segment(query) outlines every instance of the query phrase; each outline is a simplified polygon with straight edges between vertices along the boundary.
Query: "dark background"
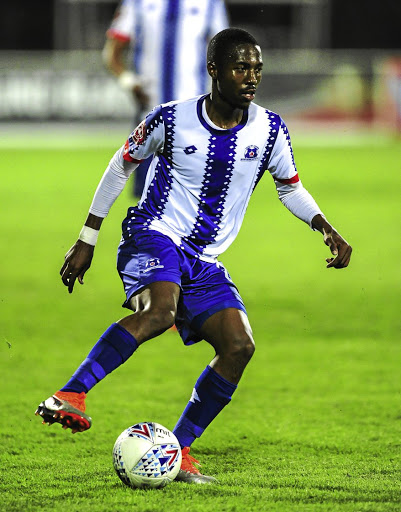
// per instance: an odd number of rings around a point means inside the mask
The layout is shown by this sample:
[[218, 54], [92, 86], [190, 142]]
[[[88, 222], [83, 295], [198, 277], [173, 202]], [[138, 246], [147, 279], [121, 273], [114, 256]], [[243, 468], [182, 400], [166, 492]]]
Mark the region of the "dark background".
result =
[[[394, 49], [401, 48], [401, 2], [397, 0], [381, 0], [380, 2], [368, 0], [332, 0], [328, 26], [327, 47], [335, 49], [345, 48], [356, 49], [370, 48], [385, 49]], [[5, 0], [0, 10], [0, 50], [50, 50], [54, 48], [54, 0], [27, 1], [19, 0], [13, 1]], [[258, 27], [265, 26], [268, 39], [269, 29], [273, 32], [276, 27], [290, 26], [294, 16], [294, 5], [269, 5], [253, 4], [252, 1], [232, 4], [228, 0], [227, 5], [232, 26], [249, 25], [257, 23]], [[101, 4], [102, 20], [110, 21], [118, 2]], [[269, 45], [274, 48], [274, 38]]]

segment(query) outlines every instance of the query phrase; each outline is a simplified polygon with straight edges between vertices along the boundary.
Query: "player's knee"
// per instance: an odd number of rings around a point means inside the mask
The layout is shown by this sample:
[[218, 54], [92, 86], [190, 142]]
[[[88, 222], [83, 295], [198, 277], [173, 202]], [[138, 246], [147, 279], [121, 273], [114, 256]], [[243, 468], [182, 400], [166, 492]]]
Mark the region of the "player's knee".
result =
[[232, 341], [234, 342], [232, 343], [230, 353], [230, 357], [234, 359], [242, 365], [245, 366], [249, 362], [253, 355], [255, 351], [255, 345], [253, 339], [249, 335], [245, 334]]
[[255, 344], [253, 339], [249, 337], [248, 336], [242, 347], [242, 355], [243, 359], [247, 361], [248, 363], [254, 354], [255, 350]]
[[156, 333], [163, 332], [173, 326], [175, 322], [175, 311], [168, 308], [151, 308], [146, 312], [146, 316], [151, 327]]

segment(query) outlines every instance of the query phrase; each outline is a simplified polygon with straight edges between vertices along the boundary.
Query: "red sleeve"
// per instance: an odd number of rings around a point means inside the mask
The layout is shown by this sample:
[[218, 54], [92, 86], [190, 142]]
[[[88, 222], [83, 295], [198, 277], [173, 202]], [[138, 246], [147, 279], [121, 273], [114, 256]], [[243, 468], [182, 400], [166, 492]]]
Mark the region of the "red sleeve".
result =
[[298, 173], [292, 177], [288, 179], [282, 179], [275, 177], [274, 179], [280, 182], [280, 183], [287, 184], [293, 184], [298, 182], [299, 180], [299, 178]]
[[109, 29], [106, 33], [107, 38], [112, 39], [118, 40], [122, 42], [130, 42], [131, 38], [128, 36], [120, 33], [113, 29]]
[[142, 162], [144, 160], [138, 160], [131, 157], [129, 153], [129, 138], [125, 143], [124, 147], [123, 158], [124, 160], [132, 163], [136, 163], [138, 164]]

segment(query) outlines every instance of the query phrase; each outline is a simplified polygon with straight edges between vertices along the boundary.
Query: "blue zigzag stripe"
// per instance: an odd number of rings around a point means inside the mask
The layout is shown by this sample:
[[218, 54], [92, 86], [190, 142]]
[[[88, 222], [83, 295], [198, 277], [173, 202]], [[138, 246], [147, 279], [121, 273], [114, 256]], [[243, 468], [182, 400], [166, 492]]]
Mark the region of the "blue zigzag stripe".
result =
[[218, 233], [220, 220], [223, 214], [224, 206], [234, 166], [236, 149], [237, 133], [219, 136], [212, 134], [209, 139], [208, 151], [200, 196], [200, 202], [194, 226], [190, 234], [182, 240], [194, 250], [196, 256], [199, 249], [204, 250], [207, 245], [212, 244]]
[[264, 173], [267, 169], [268, 164], [271, 154], [278, 135], [279, 129], [281, 123], [281, 119], [279, 115], [267, 110], [265, 112], [270, 123], [271, 128], [270, 132], [269, 137], [266, 143], [265, 148], [259, 167], [257, 175], [254, 186], [252, 192], [254, 191], [257, 185], [262, 177]]

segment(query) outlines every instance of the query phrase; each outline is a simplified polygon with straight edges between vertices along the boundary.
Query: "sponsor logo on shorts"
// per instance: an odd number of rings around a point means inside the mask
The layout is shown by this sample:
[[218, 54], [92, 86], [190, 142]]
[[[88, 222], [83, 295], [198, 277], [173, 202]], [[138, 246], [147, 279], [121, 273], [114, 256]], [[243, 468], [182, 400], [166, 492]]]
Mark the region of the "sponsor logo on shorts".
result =
[[164, 268], [164, 265], [161, 264], [159, 258], [151, 258], [146, 261], [145, 266], [144, 272], [148, 272], [155, 269], [160, 268]]

